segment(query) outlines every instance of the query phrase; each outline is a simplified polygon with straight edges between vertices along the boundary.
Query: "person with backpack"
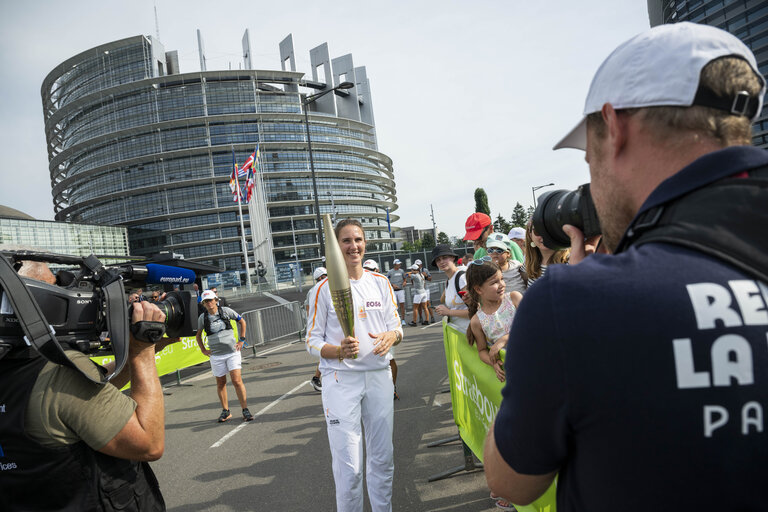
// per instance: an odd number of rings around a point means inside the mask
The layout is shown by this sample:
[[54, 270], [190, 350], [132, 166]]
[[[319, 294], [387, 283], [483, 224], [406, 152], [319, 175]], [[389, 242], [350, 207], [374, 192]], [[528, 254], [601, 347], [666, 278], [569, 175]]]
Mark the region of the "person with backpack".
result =
[[[227, 307], [218, 307], [217, 302], [218, 298], [214, 292], [206, 289], [201, 296], [201, 302], [207, 311], [198, 317], [198, 329], [196, 335], [196, 340], [203, 354], [210, 357], [211, 368], [217, 384], [217, 393], [222, 406], [222, 411], [218, 419], [220, 423], [228, 421], [232, 416], [228, 406], [228, 399], [226, 385], [227, 379], [225, 375], [229, 374], [240, 404], [244, 421], [250, 421], [254, 419], [247, 406], [246, 397], [246, 390], [241, 375], [241, 350], [245, 342], [246, 322], [238, 313]], [[238, 325], [239, 339], [236, 341], [231, 320], [235, 320]], [[202, 335], [205, 331], [207, 338], [208, 350], [203, 343]]]
[[449, 317], [449, 323], [464, 334], [469, 326], [469, 316], [467, 306], [461, 296], [465, 294], [466, 280], [466, 266], [456, 266], [458, 255], [446, 244], [438, 244], [432, 251], [432, 265], [437, 266], [449, 278], [440, 305], [435, 308], [435, 312], [440, 315]]

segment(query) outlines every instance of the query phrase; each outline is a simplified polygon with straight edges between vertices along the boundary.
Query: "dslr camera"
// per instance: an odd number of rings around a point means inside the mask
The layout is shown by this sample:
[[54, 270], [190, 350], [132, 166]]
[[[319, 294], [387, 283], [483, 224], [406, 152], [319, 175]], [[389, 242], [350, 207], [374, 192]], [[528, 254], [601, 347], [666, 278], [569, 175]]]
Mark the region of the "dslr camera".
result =
[[550, 191], [541, 195], [533, 215], [533, 226], [537, 234], [543, 238], [544, 245], [550, 249], [557, 250], [568, 248], [571, 244], [570, 239], [561, 227], [567, 223], [580, 229], [586, 237], [598, 236], [602, 232], [596, 210], [591, 196], [590, 185], [586, 183], [573, 191], [561, 190]]
[[[136, 287], [146, 284], [187, 284], [194, 281], [195, 275], [191, 270], [154, 264], [128, 264], [105, 267], [94, 255], [83, 258], [30, 251], [13, 251], [0, 253], [0, 287], [2, 291], [0, 307], [0, 358], [15, 349], [26, 350], [33, 357], [32, 348], [49, 360], [63, 365], [74, 366], [65, 354], [65, 348], [74, 349], [90, 355], [100, 349], [110, 349], [115, 353], [116, 368], [106, 381], [121, 370], [127, 359], [131, 311], [126, 302], [124, 282]], [[190, 336], [197, 330], [197, 303], [192, 291], [171, 291], [156, 305], [167, 315], [163, 325], [154, 326], [151, 335], [144, 340], [157, 340], [164, 332], [170, 337]], [[17, 271], [24, 260], [80, 267], [76, 271], [61, 270], [57, 273], [55, 285], [18, 275]]]

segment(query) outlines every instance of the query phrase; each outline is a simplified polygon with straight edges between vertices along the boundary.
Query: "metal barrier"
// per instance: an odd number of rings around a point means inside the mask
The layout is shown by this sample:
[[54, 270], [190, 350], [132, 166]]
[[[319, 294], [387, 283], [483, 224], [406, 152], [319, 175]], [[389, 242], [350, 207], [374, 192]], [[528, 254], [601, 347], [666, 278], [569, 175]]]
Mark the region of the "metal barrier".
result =
[[[438, 281], [434, 282], [426, 281], [425, 286], [430, 292], [430, 302], [433, 308], [434, 307], [440, 304], [440, 298], [445, 288], [447, 281]], [[405, 305], [406, 311], [412, 310], [413, 305], [412, 296], [413, 298], [412, 286], [406, 286], [404, 290], [405, 292]]]
[[268, 343], [285, 339], [293, 335], [297, 337], [299, 341], [303, 341], [303, 334], [305, 327], [303, 316], [303, 306], [298, 302], [291, 302], [242, 313], [248, 327], [246, 331], [246, 343], [248, 347], [262, 346]]

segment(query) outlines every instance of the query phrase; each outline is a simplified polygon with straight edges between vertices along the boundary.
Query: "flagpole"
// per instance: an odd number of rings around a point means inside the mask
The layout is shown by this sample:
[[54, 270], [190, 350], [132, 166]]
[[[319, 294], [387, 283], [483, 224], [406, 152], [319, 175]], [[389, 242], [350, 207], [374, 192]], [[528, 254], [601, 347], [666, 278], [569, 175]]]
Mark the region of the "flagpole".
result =
[[[249, 223], [250, 225], [255, 266], [259, 260], [257, 250], [261, 243], [261, 237], [260, 221], [256, 222], [256, 229], [254, 229], [254, 220], [257, 216], [255, 210], [254, 198], [255, 194], [248, 188], [250, 186], [246, 182], [246, 187], [247, 197], [250, 196], [247, 201], [249, 214]], [[253, 153], [254, 159], [250, 167], [249, 171], [253, 177], [254, 182], [250, 185], [255, 189], [255, 181], [256, 177], [254, 169], [256, 170], [259, 144], [257, 143]], [[257, 278], [260, 288], [261, 277], [257, 274]]]
[[252, 286], [251, 281], [249, 260], [247, 250], [247, 246], [243, 218], [241, 199], [241, 191], [240, 189], [235, 157], [234, 146], [232, 146], [233, 162], [233, 171], [235, 179], [236, 191], [241, 231], [241, 238], [243, 253], [245, 261], [247, 288], [249, 293], [252, 293]]

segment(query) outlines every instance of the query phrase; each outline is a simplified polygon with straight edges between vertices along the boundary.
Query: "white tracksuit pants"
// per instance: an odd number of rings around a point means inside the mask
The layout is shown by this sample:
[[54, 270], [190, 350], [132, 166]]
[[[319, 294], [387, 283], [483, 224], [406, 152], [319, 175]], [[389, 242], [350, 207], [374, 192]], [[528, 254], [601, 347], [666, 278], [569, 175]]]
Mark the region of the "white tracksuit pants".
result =
[[329, 371], [323, 375], [322, 399], [325, 412], [335, 485], [338, 512], [363, 512], [362, 472], [363, 442], [361, 422], [365, 430], [366, 470], [367, 489], [373, 512], [392, 512], [391, 499], [394, 468], [393, 455], [393, 385], [390, 366], [385, 369], [362, 371]]

